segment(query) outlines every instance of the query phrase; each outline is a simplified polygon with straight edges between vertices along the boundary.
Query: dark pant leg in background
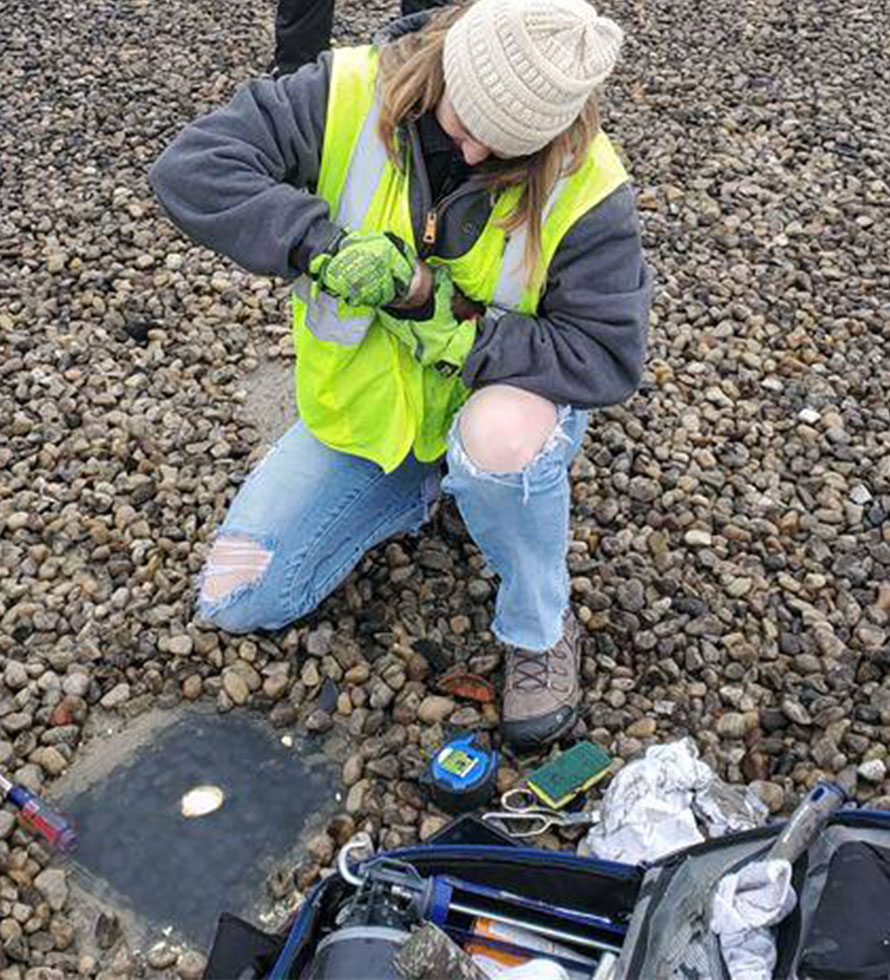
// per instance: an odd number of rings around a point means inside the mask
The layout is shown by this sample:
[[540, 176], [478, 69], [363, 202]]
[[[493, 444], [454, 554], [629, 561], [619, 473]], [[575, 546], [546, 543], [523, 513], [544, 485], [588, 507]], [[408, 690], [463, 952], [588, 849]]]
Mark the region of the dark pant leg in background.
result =
[[[289, 74], [297, 70], [301, 65], [315, 60], [320, 52], [329, 48], [333, 21], [334, 0], [279, 0], [275, 19], [275, 55], [274, 64], [277, 75]], [[446, 5], [449, 0], [401, 0], [401, 15], [404, 16]]]
[[448, 5], [451, 0], [402, 0], [401, 5], [401, 12], [403, 16]]
[[334, 0], [279, 0], [275, 19], [275, 64], [276, 74], [281, 75], [296, 71], [301, 65], [314, 61], [321, 52], [329, 48], [333, 21]]

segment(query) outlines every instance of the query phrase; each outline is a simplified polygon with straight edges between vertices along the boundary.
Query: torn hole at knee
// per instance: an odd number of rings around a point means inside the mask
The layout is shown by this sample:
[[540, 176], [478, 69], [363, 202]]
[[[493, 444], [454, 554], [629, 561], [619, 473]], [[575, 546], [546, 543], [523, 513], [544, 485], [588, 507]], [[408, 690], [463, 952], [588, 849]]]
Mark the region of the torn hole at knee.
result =
[[230, 537], [222, 537], [215, 542], [208, 558], [202, 588], [202, 598], [210, 602], [218, 602], [245, 586], [258, 582], [266, 573], [272, 558], [272, 551], [249, 539]]
[[486, 414], [478, 410], [474, 413], [464, 412], [458, 418], [459, 441], [465, 461], [473, 472], [490, 473], [519, 473], [529, 468], [542, 456], [551, 451], [558, 442], [565, 438], [561, 418], [555, 406], [540, 399], [540, 405], [532, 404], [532, 410], [506, 414], [497, 410]]

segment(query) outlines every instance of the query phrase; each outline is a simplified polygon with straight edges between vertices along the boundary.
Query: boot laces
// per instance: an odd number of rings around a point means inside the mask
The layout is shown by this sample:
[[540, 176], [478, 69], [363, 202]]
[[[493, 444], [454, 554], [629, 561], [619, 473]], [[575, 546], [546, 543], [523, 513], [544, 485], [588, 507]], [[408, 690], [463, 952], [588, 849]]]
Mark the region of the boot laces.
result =
[[518, 649], [513, 650], [511, 667], [514, 675], [514, 688], [519, 691], [527, 693], [533, 693], [543, 688], [549, 688], [551, 684], [551, 673], [557, 676], [566, 676], [567, 672], [559, 662], [561, 660], [556, 649], [540, 652]]

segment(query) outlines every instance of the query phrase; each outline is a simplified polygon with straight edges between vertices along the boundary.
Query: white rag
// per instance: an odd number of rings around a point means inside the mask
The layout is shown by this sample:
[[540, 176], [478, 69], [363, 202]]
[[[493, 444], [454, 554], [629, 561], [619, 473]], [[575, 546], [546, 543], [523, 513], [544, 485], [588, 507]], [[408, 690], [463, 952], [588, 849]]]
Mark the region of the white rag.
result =
[[493, 980], [570, 980], [569, 974], [562, 965], [553, 961], [539, 958], [530, 960], [520, 965], [512, 966], [507, 966], [487, 957], [483, 954], [474, 954], [473, 961]]
[[627, 764], [614, 778], [601, 803], [599, 823], [586, 836], [579, 851], [600, 858], [633, 864], [656, 860], [675, 851], [702, 842], [705, 838], [699, 826], [699, 820], [712, 838], [730, 831], [751, 829], [765, 822], [767, 810], [755, 794], [724, 783], [699, 757], [697, 746], [689, 737], [676, 742], [649, 747], [643, 758]]
[[792, 867], [788, 861], [772, 859], [751, 863], [721, 879], [714, 896], [710, 926], [712, 931], [719, 936], [722, 954], [732, 980], [771, 980], [777, 959], [775, 940], [770, 927], [784, 919], [796, 905], [796, 895], [791, 883]]

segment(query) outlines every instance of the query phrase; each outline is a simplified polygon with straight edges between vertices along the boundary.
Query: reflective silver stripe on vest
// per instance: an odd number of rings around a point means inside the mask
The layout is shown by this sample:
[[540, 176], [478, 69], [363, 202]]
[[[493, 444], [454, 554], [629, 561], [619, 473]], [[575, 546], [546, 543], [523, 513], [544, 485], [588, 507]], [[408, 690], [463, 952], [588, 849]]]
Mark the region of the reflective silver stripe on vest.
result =
[[[491, 306], [499, 309], [501, 313], [518, 309], [523, 295], [525, 278], [522, 268], [522, 261], [526, 240], [526, 226], [524, 224], [511, 233], [507, 240], [497, 283], [494, 292]], [[542, 218], [542, 229], [552, 209], [558, 200], [569, 178], [563, 177], [556, 183], [547, 200]]]
[[305, 325], [318, 340], [335, 342], [343, 346], [357, 346], [363, 339], [373, 317], [364, 314], [350, 317], [342, 316], [338, 313], [338, 300], [319, 290], [315, 290], [316, 296], [312, 295], [314, 285], [308, 276], [302, 275], [292, 283], [292, 290], [306, 305]]
[[[380, 105], [378, 97], [373, 103], [356, 142], [340, 198], [336, 218], [338, 225], [356, 230], [360, 229], [382, 178], [387, 160], [384, 145], [377, 133]], [[332, 342], [345, 346], [360, 345], [374, 317], [372, 313], [346, 317], [338, 312], [339, 301], [319, 290], [315, 296], [311, 296], [311, 282], [307, 276], [302, 276], [293, 283], [293, 290], [306, 304], [306, 326], [318, 340]]]

